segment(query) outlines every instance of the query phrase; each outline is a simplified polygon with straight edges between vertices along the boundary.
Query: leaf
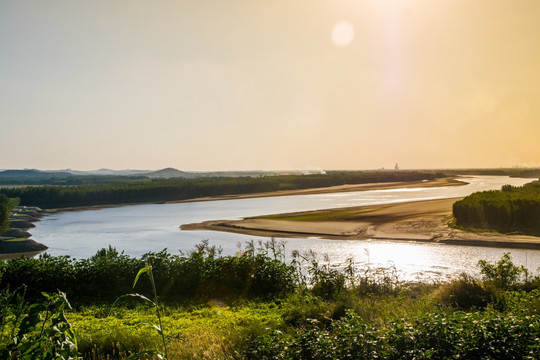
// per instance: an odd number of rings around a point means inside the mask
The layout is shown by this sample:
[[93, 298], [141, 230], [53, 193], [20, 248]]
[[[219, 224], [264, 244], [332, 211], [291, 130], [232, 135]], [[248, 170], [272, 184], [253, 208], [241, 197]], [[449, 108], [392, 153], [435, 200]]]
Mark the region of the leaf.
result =
[[137, 297], [152, 304], [153, 306], [157, 306], [153, 301], [143, 295], [136, 293], [132, 293], [130, 294], [126, 294], [121, 296], [115, 300], [115, 303], [119, 300], [126, 297]]
[[163, 335], [163, 332], [160, 326], [153, 324], [153, 326], [157, 331], [160, 335]]
[[157, 357], [159, 359], [163, 359], [163, 355], [159, 351], [155, 350], [147, 350], [137, 353], [135, 353], [126, 358], [126, 360], [135, 359], [141, 358], [142, 356], [149, 355], [153, 355]]
[[145, 273], [149, 271], [150, 267], [147, 265], [143, 268], [141, 268], [136, 276], [133, 284], [133, 288], [134, 288], [140, 276]]

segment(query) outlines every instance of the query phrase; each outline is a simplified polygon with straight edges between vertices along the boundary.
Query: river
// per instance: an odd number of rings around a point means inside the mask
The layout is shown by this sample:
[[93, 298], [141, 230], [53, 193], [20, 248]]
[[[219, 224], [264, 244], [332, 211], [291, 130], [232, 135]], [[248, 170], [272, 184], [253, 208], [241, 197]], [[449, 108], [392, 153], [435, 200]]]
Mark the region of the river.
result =
[[[95, 254], [97, 250], [111, 245], [131, 256], [139, 256], [150, 251], [161, 251], [166, 247], [171, 254], [193, 250], [195, 245], [206, 239], [213, 245], [223, 248], [223, 255], [232, 255], [238, 251], [238, 245], [250, 240], [269, 240], [260, 237], [222, 232], [204, 231], [181, 231], [179, 225], [212, 220], [230, 220], [259, 215], [343, 207], [379, 204], [465, 196], [473, 192], [500, 188], [504, 184], [520, 186], [533, 180], [498, 176], [464, 177], [468, 185], [431, 188], [418, 188], [271, 197], [182, 203], [133, 205], [95, 210], [64, 212], [48, 215], [42, 218], [31, 231], [33, 239], [48, 246], [50, 255], [68, 255], [75, 258], [86, 258]], [[515, 263], [535, 270], [540, 267], [540, 250], [511, 249], [377, 240], [330, 240], [314, 238], [284, 239], [287, 258], [294, 249], [303, 252], [312, 250], [320, 254], [327, 254], [332, 263], [342, 263], [350, 256], [360, 266], [395, 268], [403, 279], [445, 279], [464, 271], [474, 275], [478, 275], [477, 262], [481, 259], [496, 261], [506, 252], [510, 252]]]

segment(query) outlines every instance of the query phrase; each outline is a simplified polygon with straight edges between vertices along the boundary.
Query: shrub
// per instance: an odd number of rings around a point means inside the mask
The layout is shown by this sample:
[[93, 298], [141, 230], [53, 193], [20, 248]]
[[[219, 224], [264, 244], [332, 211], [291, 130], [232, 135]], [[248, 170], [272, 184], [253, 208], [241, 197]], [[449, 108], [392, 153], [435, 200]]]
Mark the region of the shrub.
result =
[[322, 320], [328, 311], [328, 306], [319, 296], [315, 296], [305, 288], [304, 290], [292, 294], [287, 297], [282, 304], [283, 310], [283, 319], [288, 325], [295, 326], [300, 326], [306, 323], [310, 319], [315, 319]]
[[28, 313], [18, 326], [18, 330], [12, 342], [8, 343], [4, 349], [0, 350], [0, 358], [5, 359], [79, 359], [76, 336], [71, 324], [65, 317], [64, 310], [71, 307], [68, 302], [64, 293], [60, 292], [52, 295], [45, 293], [42, 294], [45, 299], [28, 307]]
[[486, 307], [493, 295], [490, 291], [485, 289], [479, 281], [464, 273], [460, 277], [445, 284], [441, 284], [434, 292], [432, 296], [437, 303], [447, 306], [455, 307], [460, 309], [469, 310], [473, 308], [481, 309]]
[[527, 316], [503, 315], [493, 312], [480, 312], [470, 313], [456, 312], [451, 314], [429, 313], [410, 321], [402, 319], [394, 321], [386, 328], [380, 328], [363, 323], [355, 314], [349, 311], [342, 319], [335, 321], [329, 326], [313, 321], [304, 328], [296, 329], [290, 334], [284, 334], [278, 331], [272, 331], [253, 340], [249, 348], [244, 355], [247, 359], [424, 359], [532, 359], [540, 357], [540, 346], [538, 342], [540, 335], [540, 318], [536, 316]]
[[524, 277], [528, 274], [528, 270], [522, 266], [516, 266], [512, 261], [509, 253], [505, 253], [497, 263], [493, 264], [490, 263], [485, 260], [480, 260], [478, 263], [482, 276], [484, 282], [494, 286], [497, 288], [506, 290], [513, 289], [524, 284]]
[[[236, 256], [215, 257], [207, 247], [203, 247], [187, 256], [170, 255], [166, 250], [159, 252], [145, 254], [139, 259], [130, 257], [113, 249], [101, 250], [94, 256], [89, 259], [76, 260], [63, 256], [55, 257], [44, 254], [37, 259], [17, 259], [0, 263], [0, 272], [4, 273], [0, 280], [0, 289], [9, 286], [15, 288], [25, 284], [28, 288], [27, 297], [32, 300], [38, 300], [42, 291], [53, 292], [59, 289], [67, 293], [72, 300], [78, 303], [101, 301], [113, 302], [118, 296], [132, 291], [130, 286], [138, 271], [147, 262], [152, 263], [155, 272], [161, 274], [156, 281], [156, 288], [162, 299], [171, 302], [197, 299], [204, 302], [210, 299], [233, 300], [239, 298], [271, 298], [280, 296], [294, 291], [297, 285], [296, 269], [291, 265], [270, 257], [263, 253], [243, 253]], [[146, 293], [151, 291], [150, 285], [142, 282], [140, 291]]]
[[525, 316], [533, 315], [540, 316], [540, 289], [535, 289], [529, 292], [525, 291], [515, 291], [507, 292], [504, 297], [505, 298], [506, 310], [517, 314], [522, 314]]
[[358, 292], [360, 294], [392, 294], [396, 295], [399, 291], [403, 290], [403, 284], [399, 279], [397, 270], [394, 266], [387, 268], [379, 268], [373, 269], [369, 268], [361, 275], [356, 278], [354, 283], [354, 287]]
[[312, 292], [316, 295], [328, 299], [335, 297], [335, 296], [346, 288], [346, 277], [344, 273], [338, 269], [338, 266], [331, 265], [329, 257], [326, 253], [323, 256], [323, 263], [321, 263], [318, 255], [314, 252], [310, 251], [302, 258], [310, 264], [307, 270], [310, 276], [309, 282], [312, 287]]

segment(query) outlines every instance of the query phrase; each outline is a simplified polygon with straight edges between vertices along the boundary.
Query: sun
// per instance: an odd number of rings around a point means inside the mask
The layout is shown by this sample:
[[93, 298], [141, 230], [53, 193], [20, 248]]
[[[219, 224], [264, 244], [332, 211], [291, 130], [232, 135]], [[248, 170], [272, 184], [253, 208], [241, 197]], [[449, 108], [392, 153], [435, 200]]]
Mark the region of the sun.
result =
[[338, 47], [345, 47], [349, 45], [353, 41], [355, 34], [353, 25], [349, 22], [344, 20], [335, 24], [332, 31], [331, 38], [334, 45]]

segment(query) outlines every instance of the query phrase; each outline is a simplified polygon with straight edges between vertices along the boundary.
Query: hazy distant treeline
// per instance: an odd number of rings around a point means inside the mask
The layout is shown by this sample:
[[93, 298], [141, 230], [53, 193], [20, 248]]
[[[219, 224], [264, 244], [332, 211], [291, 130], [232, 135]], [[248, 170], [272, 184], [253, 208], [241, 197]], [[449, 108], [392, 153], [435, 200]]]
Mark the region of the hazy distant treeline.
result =
[[453, 214], [456, 220], [457, 225], [461, 226], [488, 229], [493, 229], [506, 232], [513, 231], [536, 234], [540, 233], [540, 181], [536, 181], [520, 187], [516, 187], [509, 185], [504, 185], [500, 191], [487, 191], [474, 193], [453, 204]]
[[115, 184], [68, 186], [49, 186], [0, 189], [0, 192], [12, 198], [20, 198], [21, 205], [30, 205], [45, 208], [60, 208], [65, 207], [129, 203], [171, 201], [190, 199], [209, 196], [214, 196], [301, 189], [349, 184], [358, 184], [374, 182], [413, 181], [443, 177], [443, 173], [435, 173], [412, 171], [349, 171], [312, 175], [294, 175], [280, 176], [227, 178], [219, 177], [213, 178], [157, 180]]
[[486, 168], [488, 169], [450, 169], [440, 170], [449, 176], [460, 175], [482, 175], [505, 176], [527, 178], [536, 178], [540, 177], [540, 169], [536, 168], [500, 168], [492, 169]]

